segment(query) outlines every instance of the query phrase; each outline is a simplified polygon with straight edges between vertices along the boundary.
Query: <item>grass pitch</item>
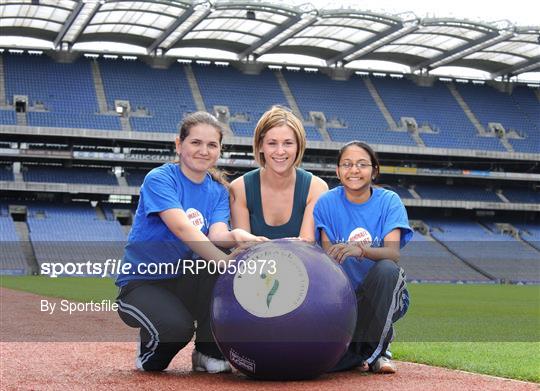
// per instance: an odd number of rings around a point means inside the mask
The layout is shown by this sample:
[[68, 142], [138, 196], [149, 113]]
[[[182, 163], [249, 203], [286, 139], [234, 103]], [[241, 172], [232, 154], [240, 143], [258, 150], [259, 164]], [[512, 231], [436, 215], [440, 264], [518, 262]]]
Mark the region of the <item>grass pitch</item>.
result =
[[540, 382], [540, 286], [490, 285], [441, 285], [415, 284], [409, 286], [411, 297], [411, 307], [405, 317], [396, 323], [396, 342], [392, 343], [391, 348], [396, 359], [433, 365], [529, 381]]
[[[540, 286], [415, 284], [409, 286], [411, 297], [411, 306], [406, 316], [396, 323], [396, 339], [391, 348], [396, 359], [433, 365], [517, 379], [540, 382]], [[93, 278], [58, 278], [27, 276], [22, 277], [0, 276], [0, 286], [26, 291], [46, 296], [58, 297], [79, 301], [115, 300], [117, 289], [111, 279]]]

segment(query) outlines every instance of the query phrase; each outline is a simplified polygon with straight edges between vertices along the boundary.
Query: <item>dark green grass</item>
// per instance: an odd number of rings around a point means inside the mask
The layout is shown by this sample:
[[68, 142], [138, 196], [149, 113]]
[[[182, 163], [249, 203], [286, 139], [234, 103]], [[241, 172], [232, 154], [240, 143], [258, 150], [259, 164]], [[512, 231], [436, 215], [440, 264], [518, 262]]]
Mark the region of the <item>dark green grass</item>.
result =
[[[531, 381], [540, 382], [540, 286], [480, 285], [440, 285], [416, 284], [408, 286], [411, 296], [411, 306], [407, 315], [396, 324], [396, 340], [391, 346], [395, 359], [422, 363], [475, 372]], [[112, 279], [91, 278], [9, 277], [0, 276], [0, 286], [27, 291], [42, 295], [81, 301], [115, 299], [117, 291]]]

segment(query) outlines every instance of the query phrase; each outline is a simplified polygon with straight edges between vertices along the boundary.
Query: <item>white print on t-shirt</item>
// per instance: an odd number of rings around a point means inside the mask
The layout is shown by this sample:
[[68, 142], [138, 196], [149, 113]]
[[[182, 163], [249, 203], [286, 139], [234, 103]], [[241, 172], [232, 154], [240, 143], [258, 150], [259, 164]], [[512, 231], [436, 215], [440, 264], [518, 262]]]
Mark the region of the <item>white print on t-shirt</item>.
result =
[[188, 218], [193, 225], [195, 227], [201, 231], [204, 225], [204, 218], [202, 214], [196, 209], [192, 208], [189, 208], [186, 212]]

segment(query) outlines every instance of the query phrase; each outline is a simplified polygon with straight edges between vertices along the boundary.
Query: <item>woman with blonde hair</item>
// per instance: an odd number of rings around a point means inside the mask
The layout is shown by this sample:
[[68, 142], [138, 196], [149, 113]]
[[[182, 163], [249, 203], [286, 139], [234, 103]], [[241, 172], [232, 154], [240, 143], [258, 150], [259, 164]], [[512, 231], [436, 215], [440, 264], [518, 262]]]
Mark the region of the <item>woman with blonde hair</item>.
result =
[[230, 188], [231, 220], [233, 228], [240, 228], [259, 236], [263, 236], [273, 239], [289, 237], [297, 237], [314, 242], [314, 231], [313, 208], [320, 195], [329, 189], [324, 181], [299, 167], [306, 147], [306, 134], [301, 121], [287, 108], [280, 106], [274, 106], [264, 113], [258, 122], [253, 136], [253, 149], [254, 157], [260, 167], [233, 181]]

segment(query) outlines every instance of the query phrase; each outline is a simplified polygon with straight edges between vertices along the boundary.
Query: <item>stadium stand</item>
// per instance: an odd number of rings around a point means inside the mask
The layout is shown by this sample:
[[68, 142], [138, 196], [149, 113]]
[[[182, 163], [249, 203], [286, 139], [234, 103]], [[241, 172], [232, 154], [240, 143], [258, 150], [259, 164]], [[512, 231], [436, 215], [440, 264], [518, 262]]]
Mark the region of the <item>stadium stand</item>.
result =
[[476, 282], [487, 282], [489, 279], [475, 270], [450, 253], [446, 248], [429, 236], [424, 236], [420, 232], [416, 231], [410, 243], [401, 251], [400, 264], [405, 271], [409, 281], [435, 282], [457, 282], [461, 281]]
[[414, 117], [419, 127], [426, 125], [437, 133], [419, 133], [422, 139], [427, 147], [436, 147], [470, 149], [506, 151], [497, 138], [480, 137], [471, 123], [448, 89], [446, 85], [436, 80], [433, 85], [428, 87], [417, 86], [413, 81], [404, 78], [398, 79], [385, 77], [387, 78], [371, 78], [385, 104], [392, 114], [397, 124], [402, 117]]
[[274, 104], [287, 105], [287, 101], [274, 74], [268, 69], [263, 70], [259, 75], [251, 75], [245, 74], [232, 67], [226, 67], [194, 65], [193, 69], [206, 107], [209, 112], [213, 112], [214, 106], [228, 106], [232, 121], [230, 125], [235, 135], [251, 137], [256, 124], [260, 116]]
[[118, 182], [116, 177], [110, 169], [94, 168], [85, 168], [81, 167], [71, 168], [67, 168], [55, 166], [42, 166], [40, 167], [27, 165], [22, 167], [23, 177], [25, 182], [45, 182], [83, 184], [108, 185], [117, 186]]
[[421, 198], [427, 199], [444, 200], [467, 201], [499, 202], [503, 202], [494, 192], [482, 189], [481, 187], [457, 185], [452, 186], [446, 185], [439, 185], [417, 184], [415, 187], [415, 191], [419, 194]]
[[0, 181], [12, 181], [14, 180], [13, 169], [11, 165], [1, 164], [0, 165]]
[[125, 177], [127, 182], [129, 186], [135, 186], [139, 187], [142, 185], [144, 178], [148, 172], [150, 170], [131, 170], [131, 169], [125, 171]]
[[177, 62], [166, 69], [154, 69], [141, 62], [132, 61], [104, 60], [99, 62], [100, 69], [108, 106], [114, 108], [116, 100], [129, 101], [132, 113], [137, 111], [148, 112], [148, 116], [141, 116], [137, 114], [130, 117], [131, 126], [133, 130], [156, 132], [177, 132], [179, 124], [185, 113], [197, 111], [183, 68]]
[[518, 203], [527, 203], [540, 204], [540, 193], [531, 189], [515, 188], [503, 188], [503, 193], [506, 198], [511, 202]]
[[100, 207], [103, 212], [107, 221], [115, 221], [116, 219], [114, 212], [114, 210], [120, 210], [130, 212], [134, 215], [136, 210], [131, 204], [119, 204], [103, 202], [104, 203], [100, 203]]
[[36, 202], [28, 204], [28, 215], [27, 220], [30, 233], [30, 239], [32, 243], [38, 265], [47, 262], [104, 262], [108, 259], [121, 259], [126, 237], [118, 221], [112, 220], [99, 219], [94, 209], [87, 203], [75, 203], [63, 205], [54, 205]]
[[540, 251], [540, 226], [538, 225], [518, 223], [514, 225], [519, 229], [520, 238], [526, 242], [539, 251]]
[[[327, 122], [327, 129], [332, 141], [340, 142], [358, 139], [375, 144], [391, 144], [417, 146], [407, 132], [388, 131], [388, 125], [369, 92], [360, 79], [353, 77], [348, 82], [332, 80], [326, 75], [315, 73], [294, 72], [286, 71], [284, 75], [296, 100], [304, 119], [308, 119], [310, 111], [324, 112]], [[344, 127], [336, 127], [335, 122], [342, 123]]]
[[[117, 116], [105, 115], [100, 115], [89, 61], [82, 58], [71, 64], [58, 63], [45, 56], [38, 56], [32, 57], [21, 55], [3, 54], [5, 71], [6, 96], [10, 102], [14, 95], [28, 96], [28, 125], [33, 126], [75, 128], [85, 128], [107, 130], [119, 130], [120, 126]], [[46, 111], [30, 111], [38, 103], [42, 104]]]
[[502, 124], [507, 132], [514, 130], [522, 139], [508, 138], [515, 151], [537, 153], [540, 142], [540, 108], [532, 90], [528, 90], [523, 88], [517, 89], [514, 93], [514, 97], [506, 93], [501, 92], [487, 85], [457, 84], [457, 88], [464, 99], [482, 124], [487, 130], [489, 122], [497, 122]]
[[496, 279], [509, 282], [540, 282], [540, 253], [518, 240], [506, 234], [493, 232], [487, 227], [473, 221], [444, 219], [425, 219], [431, 229], [431, 235], [439, 241], [458, 257]]
[[15, 112], [12, 108], [11, 110], [0, 110], [0, 124], [13, 125], [17, 124], [16, 123], [16, 117]]
[[0, 275], [24, 275], [27, 271], [27, 267], [26, 260], [20, 246], [20, 239], [17, 233], [12, 217], [7, 215], [6, 210], [3, 206], [0, 217]]
[[[139, 61], [98, 60], [109, 114], [99, 114], [91, 60], [81, 59], [72, 64], [58, 64], [44, 56], [33, 57], [3, 53], [8, 101], [15, 95], [29, 95], [28, 125], [99, 129], [121, 129], [119, 117], [111, 114], [117, 100], [128, 101], [131, 107], [129, 122], [133, 131], [177, 132], [177, 124], [184, 114], [197, 110], [184, 67], [175, 63], [168, 69], [155, 69]], [[534, 224], [514, 224], [520, 237], [500, 233], [492, 223], [452, 218], [424, 220], [431, 226], [431, 235], [418, 234], [403, 251], [401, 261], [411, 281], [539, 282], [540, 227]], [[37, 263], [52, 261], [73, 262], [99, 261], [121, 257], [125, 233], [136, 207], [136, 195], [131, 205], [107, 202], [109, 194], [99, 194], [99, 208], [92, 208], [89, 203], [65, 203], [57, 196], [57, 203], [23, 201], [28, 207], [27, 224]], [[282, 71], [302, 114], [309, 141], [323, 141], [323, 135], [313, 123], [309, 112], [322, 112], [326, 118], [326, 129], [332, 141], [343, 142], [358, 138], [374, 144], [419, 146], [405, 129], [391, 129], [374, 100], [365, 80], [354, 76], [346, 82], [333, 80], [323, 73]], [[369, 77], [396, 122], [402, 117], [414, 117], [420, 128], [419, 136], [426, 146], [489, 151], [508, 151], [498, 138], [480, 136], [444, 83], [437, 81], [430, 87], [421, 87], [407, 79]], [[213, 112], [215, 106], [227, 106], [231, 116], [230, 126], [236, 136], [251, 137], [259, 116], [272, 104], [288, 104], [275, 73], [267, 69], [258, 75], [247, 75], [233, 67], [204, 66], [192, 64], [207, 111]], [[403, 199], [469, 201], [497, 203], [495, 209], [508, 204], [540, 204], [540, 195], [535, 187], [490, 179], [457, 179], [454, 184], [435, 175], [418, 177], [410, 175], [397, 180], [396, 173], [384, 173], [385, 187], [394, 191]], [[501, 122], [508, 131], [516, 130], [508, 139], [517, 151], [538, 153], [540, 144], [540, 118], [538, 100], [531, 88], [516, 86], [511, 94], [502, 93], [491, 87], [468, 84], [456, 86], [484, 127], [490, 122]], [[124, 167], [124, 178], [116, 178], [111, 169], [92, 167], [80, 159], [71, 167], [66, 167], [63, 160], [32, 161], [31, 155], [14, 160], [12, 151], [6, 151], [6, 160], [0, 163], [0, 181], [19, 181], [12, 162], [20, 160], [22, 178], [26, 182], [140, 186], [149, 170], [161, 160], [129, 166], [120, 161], [113, 163]], [[73, 146], [67, 140], [39, 141], [34, 138], [23, 148], [16, 142], [1, 142], [0, 148], [15, 149], [43, 153], [81, 151], [115, 153], [125, 145], [78, 141]], [[21, 250], [2, 248], [0, 273], [28, 273], [28, 263], [20, 262]], [[20, 241], [13, 221], [4, 205], [0, 205], [2, 243]], [[132, 154], [169, 156], [172, 152], [154, 142], [128, 146]], [[15, 109], [0, 111], [0, 124], [13, 126], [17, 121]], [[331, 157], [327, 151], [311, 151], [310, 162], [324, 162]], [[332, 188], [339, 184], [332, 172], [324, 171], [322, 175]], [[419, 154], [413, 158], [429, 166], [432, 158]], [[399, 165], [405, 158], [395, 154], [391, 165]], [[442, 216], [442, 209], [433, 209], [433, 216]], [[459, 168], [468, 169], [467, 163], [458, 162]], [[410, 207], [410, 217], [419, 211]], [[537, 172], [533, 167], [528, 174]]]

